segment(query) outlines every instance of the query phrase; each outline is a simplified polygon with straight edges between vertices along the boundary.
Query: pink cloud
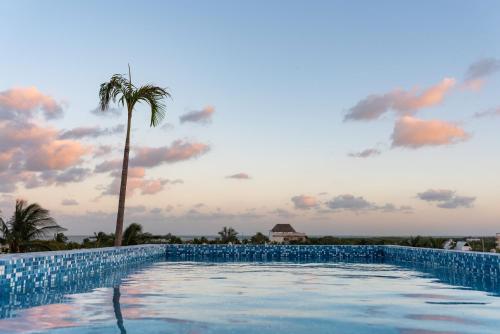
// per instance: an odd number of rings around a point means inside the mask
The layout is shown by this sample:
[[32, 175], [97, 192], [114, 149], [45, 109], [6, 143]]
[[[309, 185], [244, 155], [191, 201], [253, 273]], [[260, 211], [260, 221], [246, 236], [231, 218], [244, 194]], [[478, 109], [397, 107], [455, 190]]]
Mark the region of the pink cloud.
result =
[[295, 196], [290, 199], [294, 203], [294, 207], [297, 209], [305, 210], [316, 207], [320, 204], [319, 203], [316, 197], [304, 195], [298, 195], [300, 196]]
[[37, 149], [28, 153], [26, 161], [26, 168], [33, 171], [54, 170], [62, 170], [78, 164], [83, 156], [91, 150], [85, 147], [78, 142], [67, 140], [54, 140], [42, 145]]
[[[128, 169], [127, 188], [127, 196], [131, 196], [138, 191], [143, 195], [152, 195], [163, 191], [168, 184], [179, 184], [184, 182], [180, 179], [172, 180], [160, 178], [156, 179], [146, 179], [146, 172], [144, 167], [133, 167]], [[115, 195], [119, 194], [121, 178], [121, 170], [117, 170], [112, 173], [113, 179], [112, 183], [104, 190], [103, 195]]]
[[[61, 105], [55, 101], [52, 97], [42, 93], [35, 87], [28, 87], [24, 88], [20, 87], [16, 87], [5, 91], [0, 92], [0, 114], [14, 116], [20, 116], [22, 115], [30, 117], [38, 109], [42, 111], [47, 119], [57, 118], [62, 115], [63, 110]], [[6, 117], [10, 119], [14, 117]]]
[[189, 122], [200, 123], [209, 123], [216, 109], [212, 106], [207, 106], [201, 110], [197, 111], [192, 111], [180, 116], [180, 119], [179, 117], [181, 123]]
[[447, 145], [457, 143], [457, 142], [466, 140], [470, 137], [463, 129], [453, 123], [437, 120], [423, 120], [408, 116], [404, 116], [397, 121], [392, 136], [392, 146], [395, 147], [399, 146], [400, 147], [417, 148], [425, 146]]
[[170, 146], [158, 147], [159, 148], [144, 147], [138, 148], [135, 155], [132, 159], [131, 163], [133, 166], [148, 167], [152, 167], [157, 166], [163, 163], [173, 163], [194, 158], [202, 155], [208, 152], [210, 149], [209, 145], [197, 142], [190, 142], [182, 140], [175, 140]]
[[244, 173], [239, 173], [231, 175], [230, 175], [225, 178], [235, 179], [246, 180], [251, 179], [251, 178], [248, 174]]
[[60, 185], [70, 182], [80, 182], [89, 175], [87, 168], [76, 168], [82, 161], [83, 157], [89, 153], [92, 148], [73, 140], [63, 140], [59, 137], [60, 131], [54, 127], [43, 124], [36, 116], [37, 112], [42, 111], [46, 118], [54, 118], [62, 112], [62, 108], [54, 99], [39, 92], [35, 87], [29, 88], [14, 88], [0, 93], [0, 190], [5, 191], [14, 191], [19, 183], [29, 188], [44, 186], [53, 184]]
[[451, 78], [444, 78], [442, 81], [435, 85], [421, 91], [415, 89], [408, 91], [400, 89], [380, 95], [370, 95], [360, 101], [354, 106], [350, 108], [348, 112], [345, 116], [344, 120], [371, 120], [379, 118], [383, 114], [392, 110], [398, 114], [403, 115], [413, 114], [420, 109], [435, 106], [442, 102], [446, 94], [456, 83], [455, 79]]

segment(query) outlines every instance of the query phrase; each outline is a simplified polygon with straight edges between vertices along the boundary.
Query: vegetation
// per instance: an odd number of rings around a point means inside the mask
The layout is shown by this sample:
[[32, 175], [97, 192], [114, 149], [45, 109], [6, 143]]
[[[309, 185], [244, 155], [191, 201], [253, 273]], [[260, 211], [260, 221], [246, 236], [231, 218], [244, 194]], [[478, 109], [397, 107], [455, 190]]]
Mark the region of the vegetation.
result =
[[[2, 237], [0, 243], [6, 243], [10, 245], [11, 252], [42, 250], [58, 250], [82, 248], [88, 248], [109, 247], [115, 245], [115, 234], [102, 232], [94, 233], [94, 236], [84, 239], [82, 243], [68, 242], [68, 238], [60, 232], [62, 228], [49, 216], [48, 211], [41, 208], [36, 204], [28, 205], [23, 201], [17, 201], [16, 206], [16, 212], [7, 223], [0, 219]], [[238, 238], [239, 233], [233, 227], [225, 227], [218, 233], [218, 237], [211, 239], [203, 236], [184, 241], [180, 238], [172, 234], [156, 235], [143, 231], [143, 226], [137, 223], [132, 223], [123, 232], [123, 245], [154, 244], [154, 243], [181, 244], [272, 244], [267, 236], [259, 232], [249, 238]], [[323, 236], [321, 237], [310, 237], [302, 242], [291, 242], [291, 244], [316, 245], [397, 245], [414, 247], [441, 248], [448, 238], [442, 237], [426, 237], [422, 236], [410, 237], [345, 237]], [[482, 241], [485, 251], [495, 248], [495, 237], [484, 237], [481, 241], [470, 243], [474, 251], [483, 251]], [[38, 240], [50, 231], [56, 231], [52, 240]], [[459, 240], [465, 238], [453, 238]]]
[[269, 238], [260, 232], [257, 232], [255, 235], [250, 238], [250, 243], [253, 244], [265, 244], [269, 242]]
[[0, 218], [0, 231], [2, 235], [1, 242], [9, 245], [10, 251], [14, 253], [50, 249], [46, 244], [39, 240], [51, 233], [64, 230], [50, 215], [48, 211], [36, 203], [29, 204], [23, 200], [16, 200], [15, 211], [11, 218], [6, 222]]
[[220, 237], [217, 241], [224, 244], [231, 243], [239, 243], [239, 241], [237, 237], [238, 233], [231, 227], [225, 227], [220, 231], [218, 233]]
[[114, 246], [121, 246], [122, 242], [124, 214], [127, 182], [130, 145], [130, 138], [132, 114], [137, 103], [146, 102], [150, 108], [150, 126], [155, 127], [161, 122], [165, 115], [165, 105], [161, 102], [165, 97], [170, 97], [170, 93], [166, 89], [149, 84], [139, 87], [132, 84], [131, 78], [130, 65], [128, 79], [124, 76], [120, 74], [116, 74], [111, 77], [110, 81], [101, 84], [99, 93], [100, 105], [100, 109], [104, 111], [108, 110], [111, 102], [119, 104], [126, 107], [127, 111], [127, 126], [122, 169], [117, 218], [114, 242]]

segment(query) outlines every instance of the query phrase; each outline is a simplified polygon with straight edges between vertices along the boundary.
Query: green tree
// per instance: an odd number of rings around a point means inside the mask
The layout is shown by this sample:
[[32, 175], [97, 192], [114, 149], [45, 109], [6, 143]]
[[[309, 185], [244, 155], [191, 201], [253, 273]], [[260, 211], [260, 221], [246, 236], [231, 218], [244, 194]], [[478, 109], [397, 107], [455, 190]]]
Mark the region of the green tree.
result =
[[110, 81], [101, 84], [99, 92], [100, 108], [103, 111], [108, 110], [111, 102], [113, 102], [126, 107], [127, 111], [127, 128], [123, 159], [119, 197], [114, 246], [121, 246], [122, 242], [124, 214], [127, 182], [129, 159], [130, 141], [132, 114], [137, 103], [146, 102], [150, 108], [150, 127], [156, 127], [165, 116], [166, 106], [162, 102], [163, 98], [170, 97], [170, 93], [166, 89], [149, 84], [139, 87], [132, 84], [131, 78], [130, 65], [128, 80], [124, 75], [116, 74], [111, 77]]
[[250, 242], [253, 244], [264, 244], [268, 242], [269, 242], [269, 238], [260, 232], [258, 232], [253, 236], [251, 237]]
[[143, 238], [142, 225], [141, 225], [137, 223], [131, 223], [125, 230], [123, 236], [123, 245], [135, 245], [139, 244], [143, 242]]
[[66, 230], [58, 225], [54, 219], [50, 215], [49, 211], [43, 208], [38, 203], [29, 204], [24, 200], [16, 200], [15, 211], [11, 218], [6, 222], [0, 218], [0, 232], [5, 243], [9, 245], [10, 251], [15, 253], [20, 252], [25, 252], [34, 249], [39, 248], [44, 246], [38, 240], [53, 232]]
[[68, 239], [64, 234], [64, 233], [61, 232], [54, 234], [54, 239], [56, 242], [65, 243], [69, 240]]
[[221, 243], [230, 243], [228, 242], [234, 243], [238, 243], [238, 239], [237, 238], [238, 232], [237, 232], [231, 227], [223, 227], [223, 229], [217, 233], [220, 235], [220, 239]]
[[205, 237], [203, 236], [199, 238], [194, 238], [193, 240], [193, 244], [208, 244], [209, 242], [209, 240]]
[[91, 238], [95, 239], [95, 243], [94, 243], [96, 247], [110, 246], [113, 245], [114, 241], [114, 235], [112, 234], [107, 234], [103, 232], [94, 233], [94, 237]]

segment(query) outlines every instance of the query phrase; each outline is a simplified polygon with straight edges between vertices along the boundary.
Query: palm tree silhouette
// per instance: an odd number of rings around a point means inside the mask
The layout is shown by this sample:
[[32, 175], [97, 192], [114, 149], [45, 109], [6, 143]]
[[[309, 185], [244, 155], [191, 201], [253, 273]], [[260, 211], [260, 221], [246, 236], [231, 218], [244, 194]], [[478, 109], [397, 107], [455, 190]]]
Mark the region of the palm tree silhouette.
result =
[[234, 243], [238, 242], [237, 235], [239, 234], [231, 227], [223, 227], [223, 229], [217, 233], [220, 235], [220, 239], [222, 243], [230, 243], [228, 242]]
[[130, 65], [129, 66], [129, 75], [128, 79], [124, 76], [120, 74], [116, 74], [111, 77], [110, 81], [101, 84], [99, 93], [100, 105], [100, 109], [104, 111], [108, 110], [111, 102], [117, 102], [127, 108], [127, 129], [122, 168], [121, 181], [115, 235], [114, 246], [121, 246], [122, 242], [125, 202], [129, 159], [131, 126], [132, 114], [136, 103], [144, 102], [149, 104], [151, 117], [150, 118], [150, 127], [156, 127], [165, 116], [166, 106], [162, 103], [162, 99], [171, 96], [167, 89], [148, 84], [137, 88], [136, 86], [132, 84], [131, 78]]
[[0, 231], [3, 237], [0, 240], [8, 244], [11, 252], [15, 253], [48, 247], [36, 242], [41, 238], [55, 232], [65, 231], [65, 229], [58, 225], [54, 219], [50, 215], [49, 211], [43, 208], [37, 203], [28, 204], [26, 200], [16, 200], [15, 211], [11, 218], [6, 222], [0, 218]]

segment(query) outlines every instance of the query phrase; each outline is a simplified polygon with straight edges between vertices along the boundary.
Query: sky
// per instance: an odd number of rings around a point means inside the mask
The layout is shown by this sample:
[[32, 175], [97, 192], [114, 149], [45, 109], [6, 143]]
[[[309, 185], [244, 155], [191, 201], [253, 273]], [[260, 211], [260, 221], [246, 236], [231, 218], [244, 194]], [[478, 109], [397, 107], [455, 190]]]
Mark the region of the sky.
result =
[[402, 2], [398, 1], [209, 1], [80, 1], [20, 1], [0, 2], [0, 208], [5, 219], [10, 217], [17, 197], [43, 205], [70, 235], [114, 231], [118, 198], [117, 194], [125, 134], [126, 112], [117, 104], [105, 113], [98, 110], [98, 89], [116, 73], [126, 73], [130, 63], [134, 85], [152, 84], [168, 88], [173, 98], [166, 100], [167, 116], [159, 127], [150, 128], [147, 105], [138, 106], [133, 112], [131, 161], [124, 223], [140, 222], [148, 232], [187, 235], [213, 235], [224, 226], [231, 226], [242, 234], [269, 231], [276, 223], [290, 223], [299, 231], [314, 235], [491, 235], [500, 231], [499, 182], [500, 156], [496, 150], [500, 137], [500, 3], [496, 1], [467, 2], [447, 1]]

